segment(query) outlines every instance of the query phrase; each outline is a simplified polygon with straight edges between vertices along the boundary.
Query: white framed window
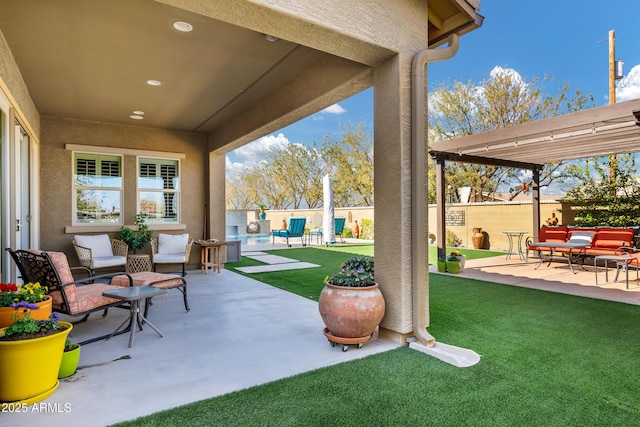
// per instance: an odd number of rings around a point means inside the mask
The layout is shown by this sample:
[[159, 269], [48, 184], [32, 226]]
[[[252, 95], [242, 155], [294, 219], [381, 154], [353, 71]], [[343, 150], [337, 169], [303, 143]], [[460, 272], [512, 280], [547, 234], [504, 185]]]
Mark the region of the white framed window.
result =
[[178, 159], [170, 159], [138, 157], [138, 211], [146, 214], [149, 223], [180, 223], [180, 189], [179, 172], [180, 164]]
[[122, 224], [121, 210], [123, 189], [122, 168], [122, 157], [118, 155], [75, 152], [74, 157], [74, 188], [73, 211], [74, 224], [80, 225], [85, 224]]

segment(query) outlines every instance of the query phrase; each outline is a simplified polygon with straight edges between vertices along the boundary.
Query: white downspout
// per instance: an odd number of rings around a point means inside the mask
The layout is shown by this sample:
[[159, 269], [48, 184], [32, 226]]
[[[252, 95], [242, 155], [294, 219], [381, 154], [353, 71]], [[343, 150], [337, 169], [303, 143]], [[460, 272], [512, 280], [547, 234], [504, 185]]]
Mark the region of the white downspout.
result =
[[456, 33], [448, 37], [448, 44], [447, 48], [427, 49], [419, 52], [414, 56], [412, 64], [412, 199], [412, 279], [412, 300], [413, 326], [416, 339], [410, 342], [410, 347], [438, 358], [446, 362], [460, 367], [471, 366], [479, 362], [480, 356], [471, 350], [464, 349], [436, 342], [435, 338], [427, 332], [427, 319], [423, 311], [428, 305], [428, 257], [427, 228], [428, 204], [427, 183], [428, 177], [427, 168], [428, 145], [426, 119], [426, 77], [425, 68], [427, 63], [451, 58], [457, 53], [459, 42], [459, 37]]

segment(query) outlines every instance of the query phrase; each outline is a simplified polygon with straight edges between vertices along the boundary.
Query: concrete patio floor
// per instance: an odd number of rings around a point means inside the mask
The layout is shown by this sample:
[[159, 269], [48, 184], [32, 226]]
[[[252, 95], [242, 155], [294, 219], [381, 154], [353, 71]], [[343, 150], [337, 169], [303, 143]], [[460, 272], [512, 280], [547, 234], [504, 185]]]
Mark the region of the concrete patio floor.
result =
[[[201, 274], [199, 270], [191, 270], [187, 276], [191, 312], [185, 312], [182, 296], [177, 290], [171, 290], [166, 299], [155, 297], [148, 318], [164, 335], [163, 339], [148, 327], [136, 333], [134, 347], [128, 348], [129, 333], [82, 346], [79, 370], [71, 378], [61, 380], [58, 389], [40, 405], [28, 408], [28, 413], [5, 413], [1, 415], [2, 425], [15, 426], [54, 425], [86, 427], [107, 425], [250, 387], [320, 368], [397, 348], [397, 344], [381, 339], [372, 339], [361, 348], [351, 347], [345, 353], [340, 346], [332, 347], [322, 333], [324, 326], [315, 302], [226, 270], [216, 273]], [[128, 310], [110, 309], [106, 319], [98, 313], [92, 314], [88, 322], [76, 325], [70, 335], [75, 342], [112, 332], [128, 315]], [[284, 247], [270, 244], [261, 249], [270, 249]]]
[[[353, 347], [343, 353], [340, 346], [331, 347], [322, 334], [323, 324], [318, 312], [317, 303], [226, 270], [205, 275], [194, 269], [188, 273], [190, 312], [185, 312], [181, 294], [173, 289], [166, 299], [156, 297], [148, 318], [164, 335], [163, 339], [148, 327], [136, 334], [134, 347], [128, 348], [128, 334], [83, 346], [79, 370], [74, 376], [60, 381], [60, 385], [54, 394], [43, 402], [46, 406], [29, 407], [27, 413], [3, 413], [2, 425], [23, 426], [49, 424], [71, 426], [103, 426], [235, 391], [396, 348], [397, 344], [380, 339], [371, 340], [360, 349]], [[575, 276], [563, 263], [542, 264], [536, 271], [537, 259], [527, 263], [501, 256], [467, 261], [462, 277], [640, 305], [640, 288], [625, 290], [623, 281], [613, 285], [596, 286], [593, 267], [577, 268]], [[75, 326], [71, 334], [73, 340], [79, 341], [113, 331], [129, 315], [125, 310], [111, 309], [106, 319], [94, 313], [88, 322]], [[263, 250], [285, 248], [283, 244], [269, 245], [251, 245], [249, 250]]]

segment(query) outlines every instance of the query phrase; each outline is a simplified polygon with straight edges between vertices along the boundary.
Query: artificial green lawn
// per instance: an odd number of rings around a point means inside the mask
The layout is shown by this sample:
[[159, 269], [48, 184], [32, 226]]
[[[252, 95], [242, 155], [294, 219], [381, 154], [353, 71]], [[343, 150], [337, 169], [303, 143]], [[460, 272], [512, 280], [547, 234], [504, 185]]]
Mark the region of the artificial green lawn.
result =
[[[309, 248], [295, 248], [283, 250], [274, 250], [265, 252], [320, 265], [320, 267], [296, 270], [288, 270], [264, 273], [257, 273], [245, 274], [236, 269], [240, 267], [262, 265], [263, 263], [244, 257], [241, 262], [225, 264], [225, 268], [271, 285], [310, 299], [317, 301], [320, 293], [324, 286], [324, 278], [334, 273], [347, 258], [354, 255], [374, 256], [374, 245], [356, 245], [340, 245], [325, 247], [321, 246]], [[479, 250], [455, 248], [462, 252], [468, 259], [472, 259], [503, 254], [503, 252], [495, 252]], [[429, 260], [434, 266], [437, 258], [435, 246], [429, 246]], [[448, 251], [453, 250], [449, 247]]]
[[485, 426], [640, 426], [640, 400], [637, 393], [640, 380], [640, 345], [635, 325], [640, 321], [640, 307], [636, 306], [477, 281], [458, 276], [431, 274], [430, 279], [430, 303], [431, 325], [429, 330], [439, 341], [472, 349], [483, 356], [479, 364], [468, 368], [457, 368], [406, 347], [315, 371], [159, 413], [123, 425], [157, 426], [176, 425], [272, 426], [329, 425], [377, 426], [460, 425]]

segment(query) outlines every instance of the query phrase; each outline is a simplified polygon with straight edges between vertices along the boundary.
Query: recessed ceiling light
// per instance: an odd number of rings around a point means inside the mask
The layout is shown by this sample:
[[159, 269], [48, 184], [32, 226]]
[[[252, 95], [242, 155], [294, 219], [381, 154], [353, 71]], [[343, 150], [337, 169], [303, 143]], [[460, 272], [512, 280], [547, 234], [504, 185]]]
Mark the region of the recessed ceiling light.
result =
[[193, 26], [190, 24], [186, 22], [182, 21], [177, 21], [172, 24], [173, 28], [179, 31], [184, 32], [190, 32], [193, 30]]
[[134, 113], [132, 114], [139, 115], [143, 115], [145, 114], [144, 111], [137, 110], [132, 112]]
[[132, 114], [132, 115], [128, 116], [132, 119], [137, 120], [141, 120], [145, 118], [141, 115]]
[[151, 79], [152, 80], [147, 80], [147, 84], [153, 86], [160, 86], [162, 83], [160, 81]]

